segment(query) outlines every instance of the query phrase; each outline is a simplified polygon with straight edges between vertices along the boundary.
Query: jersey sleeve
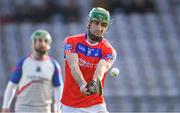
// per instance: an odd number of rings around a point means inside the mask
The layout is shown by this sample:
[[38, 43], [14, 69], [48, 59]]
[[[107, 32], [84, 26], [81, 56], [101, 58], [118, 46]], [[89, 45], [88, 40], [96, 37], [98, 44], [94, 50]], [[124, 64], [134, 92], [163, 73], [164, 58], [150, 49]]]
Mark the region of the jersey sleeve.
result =
[[53, 86], [56, 87], [62, 85], [63, 83], [61, 72], [61, 70], [60, 65], [56, 62], [58, 61], [53, 61], [54, 68], [54, 72], [53, 76], [52, 81]]
[[102, 53], [102, 59], [103, 59], [110, 63], [111, 66], [113, 64], [115, 60], [117, 55], [115, 49], [113, 48], [106, 48], [108, 49], [104, 49]]
[[76, 52], [76, 50], [75, 43], [73, 43], [72, 38], [68, 37], [64, 40], [64, 54], [65, 56], [70, 54]]
[[22, 59], [18, 62], [16, 66], [13, 70], [10, 81], [11, 81], [16, 84], [18, 84], [21, 78], [22, 74], [22, 66], [25, 59], [24, 57], [23, 59]]

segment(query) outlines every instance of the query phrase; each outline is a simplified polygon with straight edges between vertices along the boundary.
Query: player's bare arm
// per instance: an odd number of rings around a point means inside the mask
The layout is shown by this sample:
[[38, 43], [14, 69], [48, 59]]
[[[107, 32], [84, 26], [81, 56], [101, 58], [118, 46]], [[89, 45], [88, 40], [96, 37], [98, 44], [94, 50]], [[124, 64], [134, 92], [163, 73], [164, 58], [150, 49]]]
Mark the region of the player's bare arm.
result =
[[97, 67], [94, 73], [93, 78], [87, 85], [87, 90], [92, 94], [97, 93], [100, 97], [103, 93], [102, 84], [101, 82], [103, 78], [105, 73], [107, 72], [110, 67], [110, 63], [103, 59], [101, 59], [97, 65]]
[[104, 59], [101, 59], [98, 63], [95, 71], [93, 75], [93, 79], [88, 83], [87, 87], [89, 92], [91, 92], [91, 94], [97, 93], [98, 94], [101, 96], [103, 92], [102, 87], [102, 82], [101, 82], [104, 77], [104, 75], [109, 69], [113, 63], [116, 57], [116, 53], [113, 49], [113, 53], [111, 57], [111, 55], [106, 55], [106, 58], [108, 58], [108, 60]]
[[61, 113], [60, 109], [58, 109], [62, 106], [61, 105], [60, 101], [62, 96], [63, 85], [61, 83], [61, 86], [55, 87], [54, 88], [54, 113]]
[[83, 75], [79, 67], [78, 55], [76, 53], [72, 53], [72, 54], [66, 56], [66, 58], [68, 62], [71, 69], [71, 71], [72, 75], [76, 82], [79, 86], [82, 93], [86, 95], [89, 95], [90, 93], [86, 91], [86, 87], [87, 83], [84, 79]]
[[103, 59], [101, 59], [97, 65], [97, 67], [93, 76], [93, 80], [95, 81], [99, 78], [101, 81], [105, 73], [109, 70], [110, 67], [110, 63]]

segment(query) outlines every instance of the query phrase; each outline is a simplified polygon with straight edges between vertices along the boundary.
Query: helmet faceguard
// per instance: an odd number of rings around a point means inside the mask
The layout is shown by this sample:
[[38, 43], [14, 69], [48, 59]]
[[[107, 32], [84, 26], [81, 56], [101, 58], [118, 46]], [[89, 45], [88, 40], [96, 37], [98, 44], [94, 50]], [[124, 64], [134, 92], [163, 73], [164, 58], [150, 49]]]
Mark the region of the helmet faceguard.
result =
[[96, 8], [94, 8], [90, 11], [89, 16], [88, 31], [88, 36], [91, 40], [95, 41], [99, 41], [98, 42], [102, 40], [103, 38], [103, 36], [97, 36], [91, 33], [89, 29], [90, 29], [90, 24], [93, 20], [97, 21], [101, 21], [107, 24], [107, 28], [109, 26], [110, 22], [110, 15], [109, 11], [106, 10], [102, 8], [98, 7]]
[[50, 35], [47, 31], [43, 30], [36, 30], [36, 32], [35, 30], [31, 36], [32, 43], [33, 45], [33, 49], [38, 53], [41, 55], [45, 55], [48, 51], [49, 50], [44, 50], [40, 48], [35, 48], [35, 44], [37, 39], [46, 39], [50, 47], [51, 42], [52, 44], [52, 39]]

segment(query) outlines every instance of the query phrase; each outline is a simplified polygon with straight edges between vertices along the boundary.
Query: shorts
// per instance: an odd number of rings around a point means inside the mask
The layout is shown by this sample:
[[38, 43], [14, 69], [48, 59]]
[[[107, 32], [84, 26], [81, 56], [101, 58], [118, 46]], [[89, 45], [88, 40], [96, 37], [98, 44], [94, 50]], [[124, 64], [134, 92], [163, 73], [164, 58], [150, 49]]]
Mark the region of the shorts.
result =
[[16, 106], [15, 108], [15, 112], [18, 113], [33, 113], [31, 112], [38, 113], [51, 113], [51, 109], [50, 106], [36, 107], [38, 106]]
[[99, 104], [91, 106], [92, 107], [82, 108], [76, 108], [64, 105], [63, 104], [61, 109], [62, 113], [109, 113], [107, 110], [106, 105], [104, 102], [103, 104]]

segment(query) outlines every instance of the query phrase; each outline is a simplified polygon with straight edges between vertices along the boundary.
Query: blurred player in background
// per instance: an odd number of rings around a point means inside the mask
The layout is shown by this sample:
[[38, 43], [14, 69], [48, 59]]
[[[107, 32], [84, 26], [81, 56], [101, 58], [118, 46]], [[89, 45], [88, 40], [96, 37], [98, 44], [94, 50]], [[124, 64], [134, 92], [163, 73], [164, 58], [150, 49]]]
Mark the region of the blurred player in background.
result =
[[35, 31], [34, 31], [31, 37], [32, 43], [32, 53], [28, 56], [20, 60], [16, 66], [16, 67], [9, 82], [5, 91], [3, 103], [2, 112], [5, 113], [10, 112], [9, 109], [12, 101], [16, 91], [17, 98], [15, 106], [15, 112], [34, 112], [51, 113], [51, 105], [53, 101], [53, 92], [54, 94], [54, 112], [60, 112], [59, 110], [61, 95], [63, 84], [60, 66], [57, 62], [57, 61], [52, 58], [48, 55], [48, 51], [50, 50], [52, 39], [50, 35], [47, 31], [43, 30], [37, 30]]
[[99, 7], [92, 9], [89, 14], [88, 28], [88, 32], [86, 33], [76, 35], [67, 37], [64, 41], [65, 45], [64, 44], [65, 60], [65, 79], [63, 93], [61, 103], [62, 101], [62, 113], [79, 113], [83, 112], [88, 113], [108, 113], [103, 95], [99, 95], [99, 94], [90, 90], [97, 86], [97, 80], [100, 79], [104, 88], [104, 82], [106, 74], [106, 73], [113, 63], [116, 57], [116, 51], [104, 37], [104, 35], [108, 28], [110, 23], [110, 16], [109, 11]]

